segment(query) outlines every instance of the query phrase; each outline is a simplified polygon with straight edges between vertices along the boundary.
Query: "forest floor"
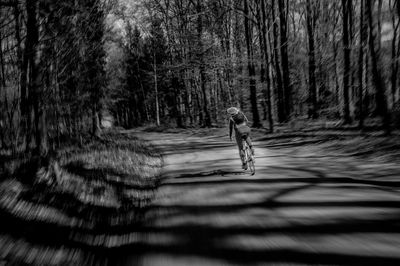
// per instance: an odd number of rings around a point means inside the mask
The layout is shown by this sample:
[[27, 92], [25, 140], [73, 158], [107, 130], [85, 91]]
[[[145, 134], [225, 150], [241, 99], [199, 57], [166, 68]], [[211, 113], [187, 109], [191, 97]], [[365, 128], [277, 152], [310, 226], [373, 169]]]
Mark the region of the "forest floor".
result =
[[[52, 162], [36, 163], [34, 167], [24, 164], [7, 168], [8, 178], [2, 180], [0, 187], [1, 232], [0, 237], [0, 258], [5, 262], [47, 265], [261, 265], [269, 264], [290, 265], [324, 264], [329, 265], [400, 265], [400, 231], [399, 193], [400, 187], [400, 137], [396, 131], [390, 138], [375, 130], [361, 132], [353, 129], [306, 126], [300, 129], [282, 125], [275, 134], [267, 134], [265, 130], [253, 130], [256, 153], [256, 175], [242, 171], [235, 142], [229, 141], [227, 128], [197, 129], [164, 129], [144, 128], [121, 131], [109, 141], [87, 145], [82, 148], [63, 149]], [[34, 174], [39, 183], [29, 184], [26, 177]]]

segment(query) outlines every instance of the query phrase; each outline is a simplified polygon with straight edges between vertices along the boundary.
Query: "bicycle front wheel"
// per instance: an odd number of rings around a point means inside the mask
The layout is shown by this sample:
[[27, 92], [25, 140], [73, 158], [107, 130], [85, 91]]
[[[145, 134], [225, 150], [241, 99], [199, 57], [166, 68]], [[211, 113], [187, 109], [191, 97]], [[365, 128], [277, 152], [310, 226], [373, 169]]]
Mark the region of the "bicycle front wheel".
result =
[[248, 165], [252, 175], [256, 174], [255, 173], [255, 165], [253, 160], [251, 159], [248, 163]]

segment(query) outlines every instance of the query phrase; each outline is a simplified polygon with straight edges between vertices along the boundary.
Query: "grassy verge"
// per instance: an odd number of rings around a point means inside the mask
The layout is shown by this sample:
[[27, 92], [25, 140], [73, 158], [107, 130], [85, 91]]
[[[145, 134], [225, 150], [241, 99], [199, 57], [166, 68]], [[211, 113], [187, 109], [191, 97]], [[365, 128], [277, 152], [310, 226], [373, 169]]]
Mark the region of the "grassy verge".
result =
[[[53, 156], [46, 158], [29, 158], [22, 156], [11, 158], [4, 154], [1, 168], [0, 197], [0, 211], [3, 230], [0, 234], [0, 255], [9, 263], [30, 263], [29, 260], [33, 260], [33, 264], [79, 264], [79, 259], [70, 254], [76, 246], [90, 249], [94, 247], [101, 248], [118, 247], [121, 243], [118, 237], [139, 230], [146, 208], [152, 200], [160, 180], [160, 171], [163, 163], [162, 158], [152, 146], [132, 136], [115, 132], [106, 134], [100, 139], [88, 142], [82, 146], [71, 146], [58, 150]], [[48, 255], [40, 255], [40, 259], [28, 252], [34, 248], [48, 250]], [[27, 253], [21, 252], [23, 248]]]

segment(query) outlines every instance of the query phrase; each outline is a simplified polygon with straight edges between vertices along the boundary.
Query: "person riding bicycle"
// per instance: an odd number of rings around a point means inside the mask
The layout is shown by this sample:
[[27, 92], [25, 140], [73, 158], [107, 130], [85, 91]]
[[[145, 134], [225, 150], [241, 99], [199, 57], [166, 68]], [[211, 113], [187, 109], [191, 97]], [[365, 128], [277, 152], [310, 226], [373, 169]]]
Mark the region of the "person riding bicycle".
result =
[[250, 131], [251, 133], [250, 127], [246, 124], [249, 122], [247, 118], [242, 111], [235, 107], [231, 107], [227, 109], [227, 113], [230, 115], [229, 120], [229, 136], [232, 141], [232, 134], [233, 128], [235, 131], [235, 136], [239, 151], [239, 153], [242, 163], [242, 168], [246, 170], [246, 162], [244, 161], [243, 146], [243, 140], [245, 140], [250, 148], [253, 156], [254, 155], [254, 151], [251, 140], [250, 135]]

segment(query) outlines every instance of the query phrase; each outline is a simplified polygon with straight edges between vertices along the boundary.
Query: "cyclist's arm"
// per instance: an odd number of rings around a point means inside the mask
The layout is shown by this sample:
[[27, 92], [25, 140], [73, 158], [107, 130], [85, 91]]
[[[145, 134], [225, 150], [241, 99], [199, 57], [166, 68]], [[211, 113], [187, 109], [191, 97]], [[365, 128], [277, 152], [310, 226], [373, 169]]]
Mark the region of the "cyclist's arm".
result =
[[244, 113], [243, 114], [244, 118], [245, 118], [247, 124], [249, 121], [247, 117], [246, 117]]

